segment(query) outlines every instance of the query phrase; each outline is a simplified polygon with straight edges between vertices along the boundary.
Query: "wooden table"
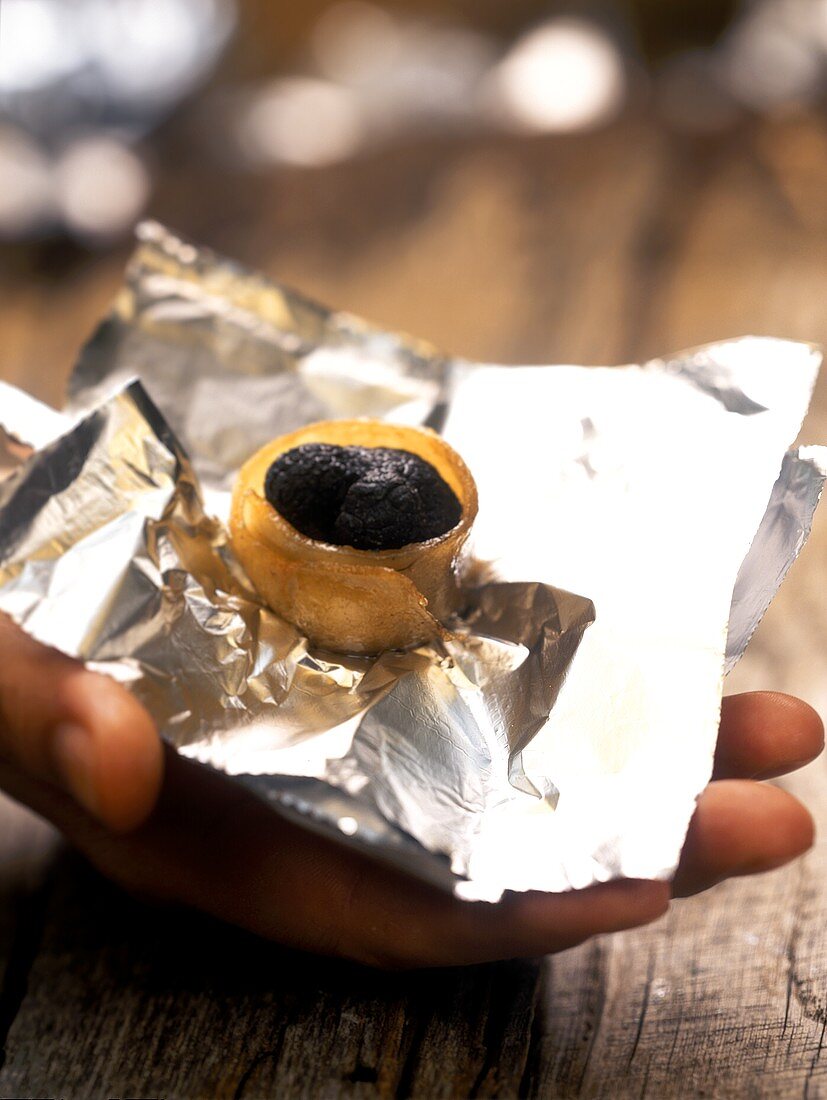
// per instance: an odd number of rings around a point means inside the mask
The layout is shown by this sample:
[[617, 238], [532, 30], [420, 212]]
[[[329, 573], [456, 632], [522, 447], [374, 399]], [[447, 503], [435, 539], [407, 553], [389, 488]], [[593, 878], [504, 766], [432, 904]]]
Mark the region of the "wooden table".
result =
[[[0, 1042], [5, 1048], [0, 1095], [223, 1097], [330, 1096], [827, 1097], [827, 848], [821, 844], [798, 864], [760, 879], [727, 883], [674, 909], [654, 927], [595, 941], [558, 957], [445, 972], [389, 976], [296, 956], [192, 916], [152, 910], [124, 897], [59, 848], [47, 828], [10, 804], [3, 806], [0, 839]], [[818, 116], [792, 115], [704, 138], [668, 134], [654, 119], [627, 118], [599, 134], [553, 139], [419, 142], [320, 173], [285, 172], [231, 181], [192, 158], [164, 175], [151, 212], [180, 229], [319, 297], [468, 356], [498, 361], [629, 362], [724, 336], [751, 332], [827, 341], [827, 126]], [[75, 350], [115, 290], [125, 251], [94, 258], [57, 245], [36, 250], [7, 249], [0, 279], [0, 365], [2, 376], [57, 402]], [[797, 692], [827, 714], [827, 519], [822, 515], [810, 545], [731, 680], [731, 689], [770, 687]], [[788, 782], [826, 825], [825, 766], [822, 760]], [[827, 378], [803, 434], [808, 442], [827, 441]]]

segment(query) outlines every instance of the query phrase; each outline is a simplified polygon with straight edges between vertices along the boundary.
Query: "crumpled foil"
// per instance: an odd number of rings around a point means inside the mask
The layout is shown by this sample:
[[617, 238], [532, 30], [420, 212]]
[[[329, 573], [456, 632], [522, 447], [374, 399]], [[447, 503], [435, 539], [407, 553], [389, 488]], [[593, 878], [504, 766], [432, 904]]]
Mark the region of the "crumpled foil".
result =
[[[446, 359], [427, 346], [322, 308], [148, 224], [115, 308], [82, 353], [62, 416], [19, 394], [2, 394], [4, 480], [0, 485], [0, 605], [30, 632], [120, 679], [147, 705], [164, 736], [186, 755], [222, 770], [297, 820], [471, 899], [496, 899], [506, 890], [561, 890], [621, 876], [665, 878], [674, 870], [696, 798], [710, 776], [724, 673], [736, 661], [807, 536], [827, 469], [827, 450], [811, 447], [785, 453], [806, 412], [821, 356], [811, 346], [755, 337], [729, 341], [669, 359], [626, 368], [498, 367]], [[457, 636], [442, 644], [365, 659], [318, 652], [258, 600], [229, 550], [224, 520], [234, 473], [245, 458], [272, 437], [314, 419], [365, 414], [438, 427], [465, 458], [481, 490], [465, 622]]]

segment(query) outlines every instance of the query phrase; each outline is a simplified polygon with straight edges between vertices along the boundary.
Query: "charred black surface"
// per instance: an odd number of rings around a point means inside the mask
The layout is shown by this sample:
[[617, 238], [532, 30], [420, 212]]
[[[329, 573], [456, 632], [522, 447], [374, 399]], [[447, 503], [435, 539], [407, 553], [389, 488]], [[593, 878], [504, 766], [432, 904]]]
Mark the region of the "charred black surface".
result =
[[394, 549], [440, 536], [458, 524], [462, 508], [455, 494], [432, 465], [415, 454], [399, 449], [319, 444], [304, 444], [280, 455], [270, 467], [265, 478], [265, 495], [270, 504], [301, 533], [316, 540], [368, 550]]

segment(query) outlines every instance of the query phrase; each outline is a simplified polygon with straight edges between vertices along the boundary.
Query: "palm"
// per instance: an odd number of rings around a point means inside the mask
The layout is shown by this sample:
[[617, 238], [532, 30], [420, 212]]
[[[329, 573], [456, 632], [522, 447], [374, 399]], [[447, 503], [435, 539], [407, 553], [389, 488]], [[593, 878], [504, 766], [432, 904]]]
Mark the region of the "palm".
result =
[[[756, 781], [790, 771], [819, 754], [824, 733], [818, 716], [805, 703], [788, 696], [759, 692], [725, 699], [713, 780], [700, 798], [674, 883], [619, 881], [561, 895], [514, 894], [495, 905], [464, 903], [282, 820], [258, 799], [221, 776], [167, 751], [162, 755], [153, 726], [136, 702], [116, 685], [25, 639], [8, 622], [0, 622], [0, 785], [55, 823], [100, 870], [133, 892], [195, 907], [287, 945], [384, 966], [451, 965], [561, 951], [594, 935], [643, 924], [663, 914], [671, 897], [698, 892], [729, 876], [759, 872], [779, 866], [805, 851], [814, 838], [811, 816], [791, 794]], [[61, 755], [50, 740], [55, 729], [64, 729], [85, 729], [93, 750], [84, 764], [84, 753]], [[41, 689], [45, 675], [57, 686], [46, 700]]]

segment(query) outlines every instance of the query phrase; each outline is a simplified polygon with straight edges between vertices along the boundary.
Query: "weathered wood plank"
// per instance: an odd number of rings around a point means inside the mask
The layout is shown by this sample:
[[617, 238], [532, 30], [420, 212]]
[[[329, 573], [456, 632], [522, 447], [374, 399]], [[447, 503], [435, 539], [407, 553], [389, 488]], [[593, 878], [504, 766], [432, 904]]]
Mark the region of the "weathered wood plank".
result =
[[68, 1098], [108, 1094], [207, 1097], [419, 1095], [424, 1096], [514, 1096], [519, 1088], [529, 1041], [537, 964], [513, 963], [475, 969], [408, 975], [383, 975], [281, 951], [196, 916], [154, 911], [127, 899], [70, 859], [56, 872], [39, 952], [29, 975], [27, 996], [8, 1037], [8, 1061], [0, 1077], [0, 1095], [58, 1092]]

